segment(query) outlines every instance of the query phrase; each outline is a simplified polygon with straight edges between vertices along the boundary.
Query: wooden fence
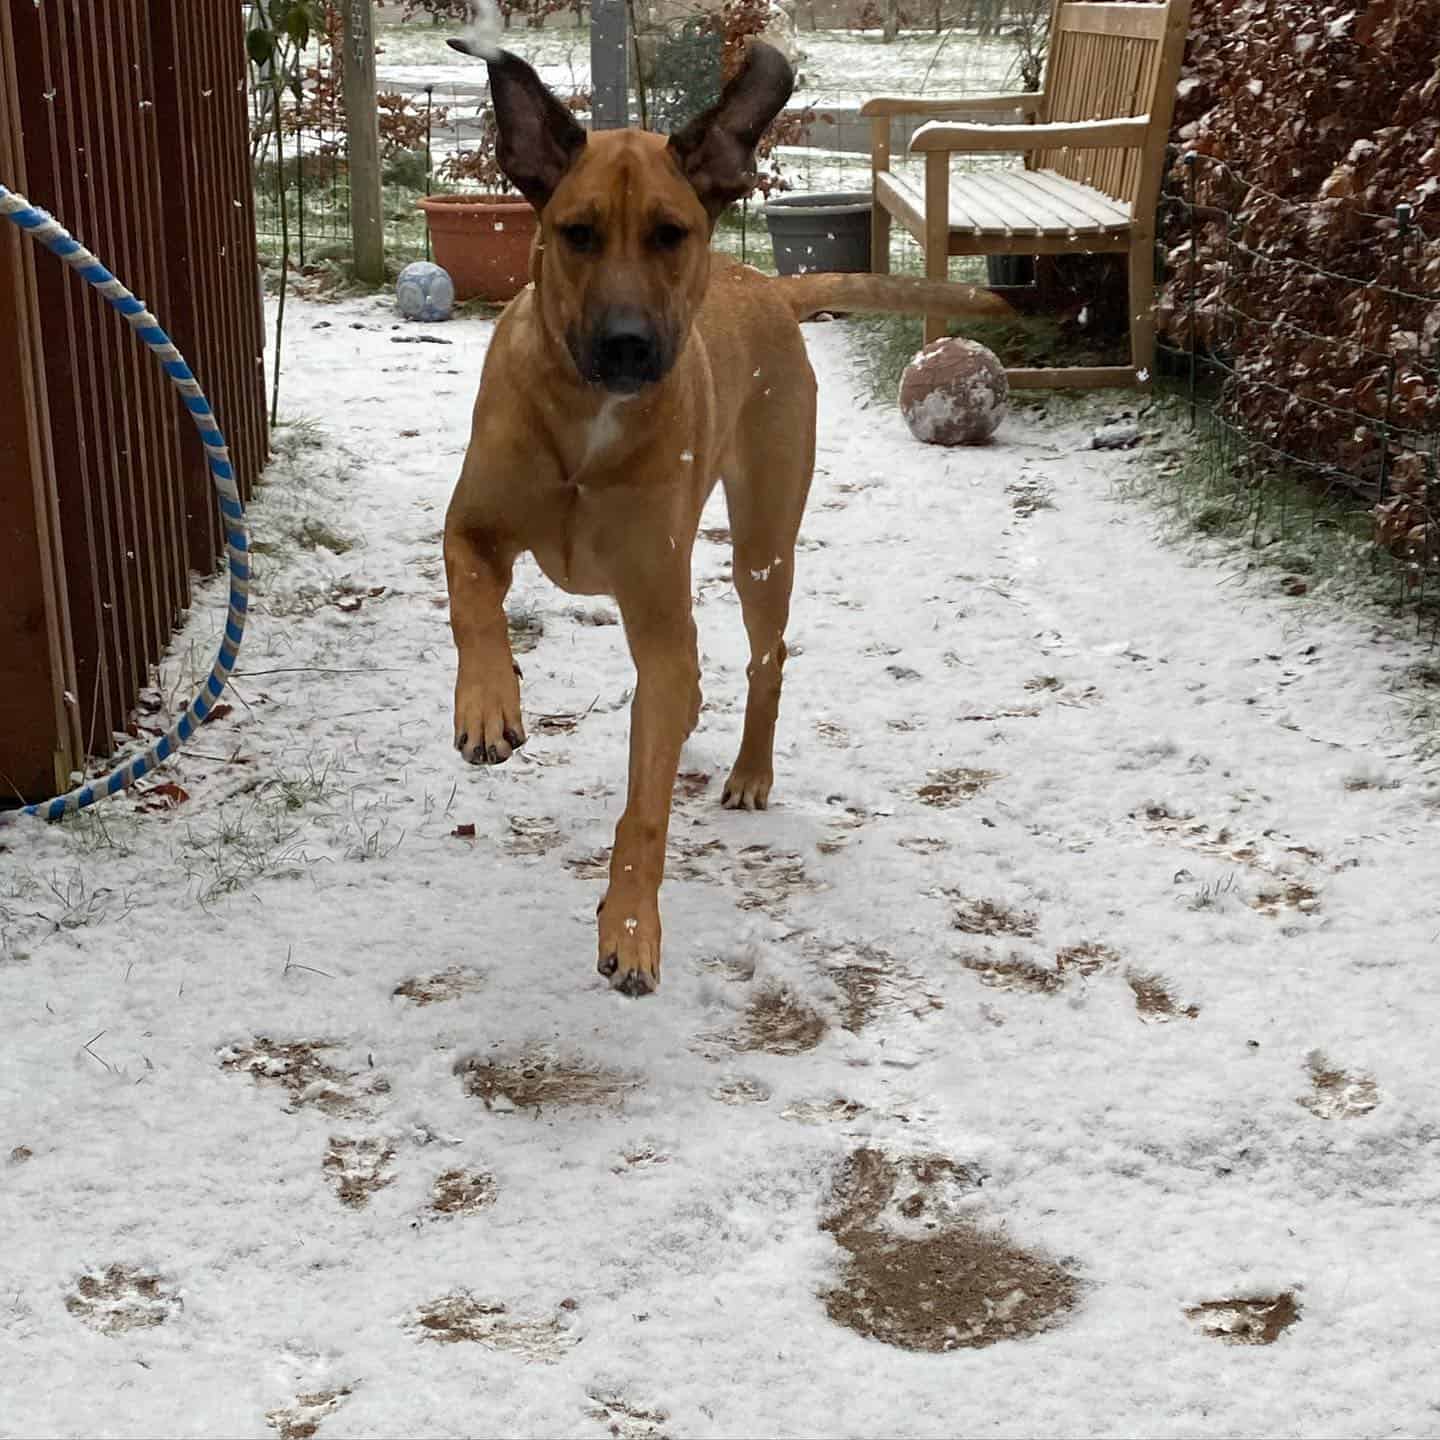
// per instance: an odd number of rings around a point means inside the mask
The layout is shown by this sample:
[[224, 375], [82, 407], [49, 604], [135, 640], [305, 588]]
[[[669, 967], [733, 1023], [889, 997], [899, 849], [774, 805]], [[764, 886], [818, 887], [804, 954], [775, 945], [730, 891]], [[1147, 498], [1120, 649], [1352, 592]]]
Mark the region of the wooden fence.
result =
[[[190, 597], [190, 572], [213, 572], [222, 548], [214, 497], [199, 440], [156, 362], [98, 296], [8, 223], [0, 224], [0, 540], [0, 802], [40, 799], [64, 787], [85, 756], [110, 753]], [[269, 454], [264, 399], [263, 336], [250, 169], [242, 6], [231, 0], [8, 0], [0, 9], [0, 181], [51, 212], [154, 311], [197, 373], [226, 435], [244, 498]]]

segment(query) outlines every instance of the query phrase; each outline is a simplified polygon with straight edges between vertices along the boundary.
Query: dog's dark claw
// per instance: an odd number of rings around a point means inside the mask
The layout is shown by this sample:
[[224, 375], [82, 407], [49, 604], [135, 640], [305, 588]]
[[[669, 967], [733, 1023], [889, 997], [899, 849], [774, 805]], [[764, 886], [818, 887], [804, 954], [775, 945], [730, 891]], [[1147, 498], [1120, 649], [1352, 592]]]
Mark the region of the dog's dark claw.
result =
[[519, 736], [515, 731], [508, 727], [503, 730], [503, 736], [506, 742], [514, 749], [519, 749], [523, 747], [526, 742], [524, 737]]
[[457, 738], [455, 743], [457, 748], [463, 752], [468, 742], [468, 732], [462, 732]]
[[520, 666], [512, 660], [512, 670], [516, 677], [523, 680], [523, 672]]
[[502, 762], [497, 749], [494, 745], [488, 745], [485, 752], [487, 764], [496, 765]]
[[650, 978], [639, 971], [631, 971], [626, 975], [617, 988], [621, 994], [631, 998], [639, 998], [652, 993], [654, 986]]
[[618, 968], [618, 955], [612, 953], [600, 960], [597, 964], [597, 971], [608, 978], [614, 974]]

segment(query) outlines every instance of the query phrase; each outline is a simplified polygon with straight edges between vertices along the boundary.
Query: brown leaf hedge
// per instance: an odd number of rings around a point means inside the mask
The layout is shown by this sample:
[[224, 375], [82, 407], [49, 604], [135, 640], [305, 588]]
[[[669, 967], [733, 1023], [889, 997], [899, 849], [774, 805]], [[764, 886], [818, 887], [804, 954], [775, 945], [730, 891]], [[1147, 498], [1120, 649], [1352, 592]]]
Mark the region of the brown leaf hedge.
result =
[[[1251, 438], [1297, 459], [1325, 482], [1345, 484], [1375, 505], [1378, 539], [1405, 554], [1426, 549], [1427, 482], [1433, 498], [1440, 415], [1440, 0], [1376, 0], [1319, 5], [1295, 0], [1196, 0], [1177, 106], [1170, 188], [1183, 197], [1192, 183], [1199, 231], [1193, 259], [1188, 211], [1172, 206], [1165, 231], [1169, 262], [1158, 317], [1168, 339], [1183, 348], [1194, 338], [1229, 373], [1223, 404]], [[1397, 205], [1411, 206], [1412, 221], [1403, 230], [1395, 217]], [[1193, 179], [1182, 156], [1194, 151]]]

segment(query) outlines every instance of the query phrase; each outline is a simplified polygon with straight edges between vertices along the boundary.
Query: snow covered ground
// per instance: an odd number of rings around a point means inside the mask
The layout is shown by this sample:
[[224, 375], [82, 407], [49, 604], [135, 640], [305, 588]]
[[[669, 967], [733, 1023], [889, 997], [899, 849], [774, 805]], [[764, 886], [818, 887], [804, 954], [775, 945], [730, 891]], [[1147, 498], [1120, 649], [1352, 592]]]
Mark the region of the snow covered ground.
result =
[[[1414, 657], [1366, 621], [1252, 586], [1157, 542], [1152, 517], [1114, 492], [1135, 457], [1088, 451], [1089, 422], [1012, 415], [993, 448], [949, 453], [922, 447], [856, 384], [843, 325], [808, 327], [821, 387], [820, 468], [802, 545], [773, 810], [733, 815], [717, 804], [743, 710], [743, 647], [717, 507], [695, 552], [707, 708], [683, 760], [664, 903], [668, 957], [658, 997], [628, 1002], [594, 973], [593, 910], [623, 787], [629, 668], [609, 604], [566, 598], [527, 567], [513, 593], [531, 744], [499, 770], [464, 769], [450, 747], [451, 653], [439, 540], [489, 323], [400, 328], [383, 301], [292, 304], [286, 392], [319, 426], [293, 426], [252, 515], [262, 552], [257, 607], [230, 707], [162, 777], [162, 785], [61, 828], [19, 827], [0, 842], [0, 1436], [327, 1436], [1425, 1436], [1437, 1433], [1433, 1278], [1440, 1180], [1434, 1079], [1437, 807], [1412, 767], [1390, 684]], [[209, 586], [164, 678], [171, 695], [206, 666], [222, 591]]]

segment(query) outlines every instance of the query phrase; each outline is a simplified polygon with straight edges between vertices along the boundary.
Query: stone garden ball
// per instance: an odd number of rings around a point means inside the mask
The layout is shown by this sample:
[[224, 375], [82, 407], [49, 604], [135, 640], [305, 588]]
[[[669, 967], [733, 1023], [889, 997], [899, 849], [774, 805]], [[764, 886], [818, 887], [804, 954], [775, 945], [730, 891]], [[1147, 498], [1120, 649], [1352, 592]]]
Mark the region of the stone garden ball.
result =
[[923, 442], [948, 446], [986, 443], [991, 439], [1008, 409], [1009, 387], [1003, 364], [988, 348], [963, 337], [946, 337], [932, 342], [917, 353], [903, 372], [899, 391], [899, 407], [913, 435]]

